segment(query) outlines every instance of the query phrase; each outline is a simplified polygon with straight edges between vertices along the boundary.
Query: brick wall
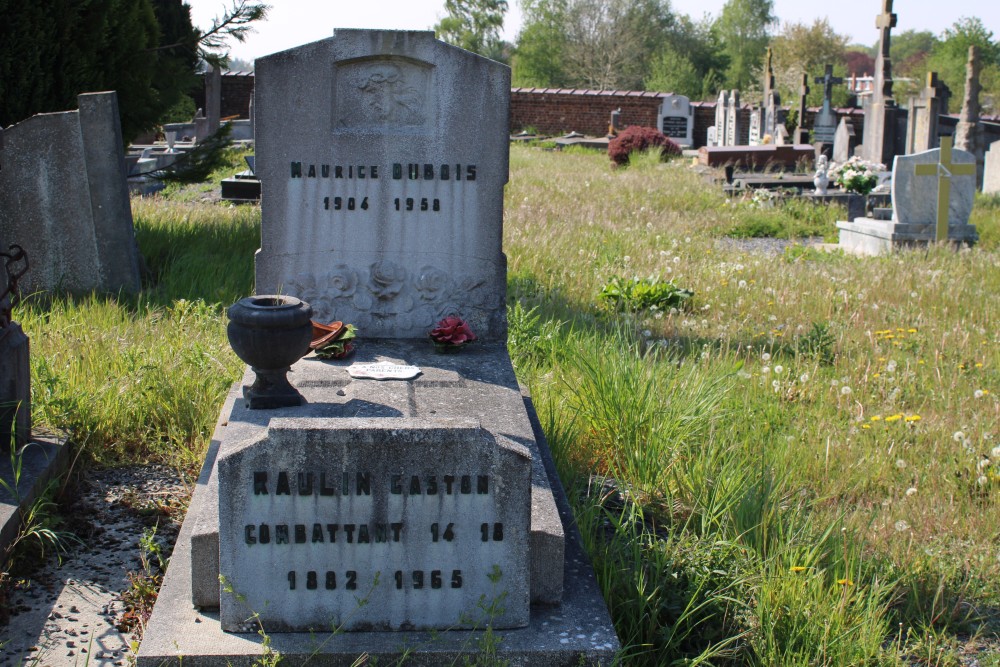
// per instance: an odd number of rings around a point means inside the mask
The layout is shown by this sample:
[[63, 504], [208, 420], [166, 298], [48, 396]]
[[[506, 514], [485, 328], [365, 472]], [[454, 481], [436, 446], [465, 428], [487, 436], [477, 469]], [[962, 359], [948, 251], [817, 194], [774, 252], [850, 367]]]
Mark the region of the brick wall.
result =
[[[220, 114], [222, 118], [235, 117], [245, 119], [249, 118], [249, 105], [253, 96], [254, 84], [254, 72], [224, 72], [221, 78], [221, 99]], [[204, 80], [202, 76], [200, 83], [191, 94], [197, 108], [206, 109]]]
[[556, 89], [514, 88], [511, 92], [511, 131], [515, 133], [530, 127], [541, 134], [558, 135], [575, 132], [593, 136], [603, 136], [607, 134], [612, 111], [621, 108], [620, 126], [638, 125], [656, 127], [658, 111], [662, 103], [662, 93], [631, 91], [603, 91]]

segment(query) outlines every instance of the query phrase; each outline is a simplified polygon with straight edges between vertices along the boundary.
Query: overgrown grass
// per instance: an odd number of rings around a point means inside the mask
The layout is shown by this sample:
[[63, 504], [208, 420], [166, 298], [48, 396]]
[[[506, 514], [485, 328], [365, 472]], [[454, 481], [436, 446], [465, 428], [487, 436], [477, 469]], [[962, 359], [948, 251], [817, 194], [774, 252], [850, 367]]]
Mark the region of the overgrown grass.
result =
[[[1000, 647], [1000, 560], [997, 555], [1000, 442], [1000, 297], [1000, 204], [981, 196], [972, 215], [983, 242], [969, 251], [942, 246], [865, 259], [795, 246], [781, 253], [731, 237], [756, 226], [772, 236], [825, 236], [837, 212], [794, 202], [768, 209], [729, 200], [680, 161], [639, 160], [615, 171], [602, 153], [513, 147], [505, 213], [505, 249], [509, 262], [509, 346], [520, 379], [530, 387], [630, 664], [866, 665], [957, 664], [960, 650], [971, 643]], [[242, 370], [225, 341], [223, 307], [252, 290], [252, 255], [258, 241], [259, 209], [158, 198], [133, 202], [140, 246], [151, 271], [139, 298], [83, 297], [27, 300], [16, 314], [32, 340], [35, 423], [69, 430], [99, 462], [172, 461], [186, 466], [199, 462], [225, 391]], [[636, 278], [672, 282], [695, 293], [681, 308], [609, 309], [598, 297], [605, 284]]]

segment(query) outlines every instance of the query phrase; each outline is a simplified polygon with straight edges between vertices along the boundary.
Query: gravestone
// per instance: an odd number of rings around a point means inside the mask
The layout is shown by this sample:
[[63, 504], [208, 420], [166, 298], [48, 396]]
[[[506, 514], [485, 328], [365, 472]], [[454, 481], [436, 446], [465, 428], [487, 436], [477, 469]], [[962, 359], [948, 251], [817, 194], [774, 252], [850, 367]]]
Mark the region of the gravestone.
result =
[[938, 147], [938, 131], [939, 117], [942, 111], [942, 87], [935, 72], [928, 72], [925, 87], [917, 98], [910, 98], [909, 112], [907, 117], [906, 154], [921, 152]]
[[825, 68], [824, 76], [815, 78], [815, 83], [824, 83], [824, 96], [822, 108], [814, 120], [812, 131], [813, 143], [823, 145], [827, 151], [831, 150], [837, 126], [837, 116], [832, 107], [832, 86], [843, 82], [843, 78], [833, 76], [833, 66], [828, 64]]
[[762, 136], [761, 133], [762, 117], [763, 113], [760, 108], [755, 108], [750, 111], [749, 126], [749, 136], [748, 143], [752, 146], [760, 145]]
[[898, 108], [892, 96], [893, 81], [892, 77], [890, 51], [891, 29], [896, 25], [897, 17], [892, 11], [893, 0], [882, 0], [882, 12], [876, 19], [876, 26], [879, 30], [879, 50], [876, 58], [873, 91], [870, 100], [866, 103], [862, 155], [867, 161], [884, 164], [890, 164], [896, 152], [896, 140]]
[[996, 194], [1000, 193], [1000, 140], [991, 144], [985, 156], [984, 163], [984, 178], [982, 190], [984, 194]]
[[740, 101], [739, 90], [732, 90], [729, 96], [726, 114], [726, 123], [725, 146], [737, 146], [741, 144]]
[[24, 292], [67, 290], [71, 291], [136, 292], [140, 288], [139, 261], [128, 194], [124, 156], [116, 93], [85, 93], [78, 97], [79, 110], [36, 115], [5, 129], [0, 162], [0, 238], [24, 248], [33, 266], [20, 285]]
[[694, 113], [689, 98], [682, 95], [664, 95], [662, 100], [658, 118], [658, 129], [667, 137], [680, 146], [690, 147], [693, 143]]
[[834, 137], [833, 148], [833, 162], [841, 164], [848, 161], [855, 154], [855, 150], [858, 144], [857, 138], [853, 123], [846, 118], [842, 118], [838, 126]]
[[216, 64], [211, 67], [213, 68], [206, 74], [205, 81], [206, 113], [207, 122], [206, 127], [208, 136], [213, 134], [219, 130], [221, 122], [221, 95], [222, 91], [221, 70], [220, 66]]
[[781, 98], [775, 87], [775, 78], [772, 65], [772, 53], [769, 46], [766, 52], [766, 59], [763, 77], [763, 94], [760, 136], [769, 135], [773, 137], [779, 124], [785, 124], [785, 113], [781, 105]]
[[896, 248], [930, 243], [936, 239], [939, 209], [947, 226], [945, 238], [951, 242], [968, 245], [976, 244], [978, 237], [975, 226], [968, 223], [973, 204], [976, 186], [974, 170], [975, 158], [968, 152], [951, 148], [951, 137], [943, 137], [939, 148], [911, 155], [896, 156], [893, 164], [891, 198], [893, 215], [889, 221], [861, 218], [846, 222], [837, 222], [840, 245], [853, 252], [871, 255], [884, 253]]
[[19, 449], [27, 443], [31, 436], [29, 341], [19, 324], [12, 319], [12, 308], [19, 298], [17, 283], [29, 266], [21, 248], [15, 246], [7, 248], [0, 239], [0, 452], [7, 452], [11, 446]]
[[729, 102], [729, 92], [724, 90], [719, 93], [715, 109], [715, 131], [716, 141], [715, 146], [726, 146], [726, 137]]
[[[485, 626], [499, 632], [498, 658], [545, 664], [610, 661], [618, 644], [590, 570], [577, 567], [579, 540], [560, 520], [561, 498], [530, 403], [519, 390], [506, 349], [505, 262], [501, 247], [503, 190], [508, 174], [509, 68], [434, 39], [432, 32], [336, 30], [333, 37], [256, 60], [256, 172], [262, 183], [261, 249], [257, 253], [257, 291], [288, 294], [310, 301], [322, 320], [338, 319], [359, 326], [352, 360], [334, 363], [310, 355], [292, 366], [290, 378], [306, 400], [302, 406], [249, 411], [235, 386], [222, 412], [211, 450], [140, 650], [138, 666], [157, 665], [183, 654], [185, 665], [238, 663], [259, 652], [254, 633], [260, 623], [274, 648], [295, 664], [316, 654], [320, 664], [349, 664], [362, 653], [393, 664], [407, 648], [426, 664], [456, 663]], [[457, 355], [436, 354], [426, 334], [444, 314], [465, 317], [480, 340]], [[385, 381], [351, 371], [352, 365], [407, 366], [407, 373]], [[191, 607], [220, 608], [217, 617]]]
[[979, 121], [980, 111], [979, 95], [981, 88], [979, 79], [980, 75], [980, 67], [978, 47], [972, 44], [968, 50], [967, 73], [962, 109], [955, 132], [955, 147], [968, 152], [975, 156], [977, 168], [977, 184], [981, 185], [983, 181], [983, 165], [985, 145], [985, 140], [983, 128]]
[[808, 144], [809, 131], [805, 127], [805, 120], [807, 109], [807, 97], [810, 91], [808, 74], [803, 73], [800, 85], [799, 99], [797, 110], [797, 126], [793, 133], [792, 141], [796, 144]]

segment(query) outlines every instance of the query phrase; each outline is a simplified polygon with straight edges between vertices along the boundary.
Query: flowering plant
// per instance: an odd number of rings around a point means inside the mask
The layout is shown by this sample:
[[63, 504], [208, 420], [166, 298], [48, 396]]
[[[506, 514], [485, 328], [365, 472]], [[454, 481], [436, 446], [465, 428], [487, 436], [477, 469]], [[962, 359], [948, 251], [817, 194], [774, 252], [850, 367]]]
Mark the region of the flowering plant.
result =
[[857, 156], [853, 156], [846, 162], [842, 164], [834, 164], [828, 173], [831, 180], [846, 191], [867, 195], [874, 189], [878, 182], [878, 173], [886, 170], [885, 165], [867, 161]]
[[429, 335], [436, 347], [443, 351], [456, 351], [465, 345], [476, 340], [476, 336], [466, 322], [457, 316], [452, 315], [444, 318], [436, 324], [435, 328], [430, 331]]

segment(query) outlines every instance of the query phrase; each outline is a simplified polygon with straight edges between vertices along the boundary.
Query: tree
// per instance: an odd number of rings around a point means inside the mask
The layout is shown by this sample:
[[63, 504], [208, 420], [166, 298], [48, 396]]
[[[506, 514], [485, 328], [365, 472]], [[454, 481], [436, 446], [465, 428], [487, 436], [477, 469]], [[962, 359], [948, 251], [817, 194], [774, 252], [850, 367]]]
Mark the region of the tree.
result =
[[769, 39], [770, 31], [776, 20], [773, 10], [773, 0], [727, 0], [715, 24], [724, 53], [728, 58], [728, 66], [726, 72], [726, 85], [731, 88], [744, 90], [756, 80]]
[[660, 52], [654, 59], [644, 87], [648, 90], [669, 91], [683, 94], [696, 99], [714, 99], [723, 84], [718, 72], [725, 71], [728, 63], [711, 20], [707, 18], [696, 23], [686, 16], [677, 16], [670, 30], [668, 37], [660, 48]]
[[77, 95], [87, 91], [113, 90], [117, 91], [123, 136], [126, 144], [142, 131], [150, 129], [182, 100], [191, 83], [199, 58], [225, 59], [221, 50], [229, 37], [244, 39], [252, 21], [264, 18], [268, 7], [248, 0], [239, 0], [205, 33], [198, 32], [191, 24], [189, 8], [178, 0], [48, 0], [44, 3], [24, 3], [17, 0], [0, 0], [0, 91], [0, 125], [9, 125], [38, 113], [75, 109]]
[[523, 27], [517, 38], [516, 45], [512, 61], [512, 78], [515, 86], [532, 87], [566, 87], [569, 82], [563, 61], [566, 42], [566, 34], [563, 26], [566, 20], [568, 8], [566, 0], [522, 0]]
[[927, 70], [938, 72], [940, 78], [960, 100], [964, 90], [969, 47], [973, 45], [978, 46], [980, 55], [982, 95], [981, 102], [984, 112], [989, 113], [997, 108], [997, 102], [1000, 98], [1000, 43], [994, 40], [993, 33], [985, 27], [979, 18], [961, 18], [942, 33], [939, 40], [934, 46], [926, 63]]
[[[835, 76], [842, 76], [846, 73], [845, 60], [845, 50], [848, 38], [835, 32], [826, 18], [817, 19], [810, 25], [802, 23], [785, 23], [780, 32], [771, 42], [776, 83], [785, 100], [797, 99], [803, 74], [809, 74], [810, 80], [823, 74], [826, 65], [833, 65]], [[812, 85], [807, 103], [815, 107], [823, 103], [823, 86]], [[833, 102], [835, 106], [847, 104], [847, 90], [838, 86], [834, 89]]]
[[484, 56], [499, 60], [503, 58], [503, 44], [499, 35], [508, 6], [507, 0], [445, 0], [446, 15], [434, 28], [436, 36], [440, 39], [454, 45]]
[[649, 77], [645, 80], [645, 89], [663, 92], [671, 92], [698, 99], [703, 93], [703, 79], [689, 58], [668, 44], [654, 61]]

